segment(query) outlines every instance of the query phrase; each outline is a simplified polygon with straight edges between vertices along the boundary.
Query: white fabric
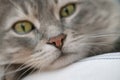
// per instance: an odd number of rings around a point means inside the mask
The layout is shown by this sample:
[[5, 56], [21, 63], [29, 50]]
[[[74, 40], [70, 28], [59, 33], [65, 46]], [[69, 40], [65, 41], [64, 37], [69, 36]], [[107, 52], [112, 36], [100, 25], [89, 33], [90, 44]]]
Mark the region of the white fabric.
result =
[[66, 68], [59, 70], [51, 72], [40, 73], [36, 73], [29, 76], [22, 80], [120, 80], [120, 53], [108, 53], [110, 54], [106, 54], [98, 56], [97, 56], [83, 60], [76, 63]]

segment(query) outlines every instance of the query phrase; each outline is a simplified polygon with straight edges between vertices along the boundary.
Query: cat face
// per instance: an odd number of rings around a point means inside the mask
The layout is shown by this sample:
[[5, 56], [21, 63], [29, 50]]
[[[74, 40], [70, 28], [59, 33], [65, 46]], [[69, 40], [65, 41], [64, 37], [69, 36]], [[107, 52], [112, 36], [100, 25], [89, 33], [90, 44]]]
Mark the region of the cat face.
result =
[[10, 63], [16, 64], [21, 63], [40, 69], [49, 68], [53, 69], [62, 67], [74, 62], [87, 56], [90, 55], [96, 54], [100, 52], [109, 51], [112, 47], [113, 49], [113, 44], [118, 37], [116, 33], [118, 29], [119, 21], [118, 5], [116, 1], [114, 0], [0, 0], [0, 19], [1, 17], [0, 24], [0, 60], [3, 64]]

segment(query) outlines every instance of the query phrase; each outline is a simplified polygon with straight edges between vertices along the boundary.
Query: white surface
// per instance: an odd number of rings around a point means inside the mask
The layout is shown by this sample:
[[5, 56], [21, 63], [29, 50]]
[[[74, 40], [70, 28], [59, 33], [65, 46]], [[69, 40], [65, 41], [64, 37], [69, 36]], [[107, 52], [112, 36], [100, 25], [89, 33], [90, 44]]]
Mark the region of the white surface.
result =
[[120, 53], [110, 53], [108, 54], [97, 56], [83, 60], [68, 67], [61, 70], [56, 71], [52, 72], [40, 73], [36, 73], [27, 77], [24, 79], [22, 80], [120, 80]]

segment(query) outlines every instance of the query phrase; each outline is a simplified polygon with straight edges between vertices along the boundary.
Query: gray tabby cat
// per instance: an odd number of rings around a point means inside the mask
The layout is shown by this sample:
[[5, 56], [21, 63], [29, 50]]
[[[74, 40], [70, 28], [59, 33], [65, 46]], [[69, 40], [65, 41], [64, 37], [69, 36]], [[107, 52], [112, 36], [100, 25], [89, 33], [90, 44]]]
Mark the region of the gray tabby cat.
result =
[[2, 66], [12, 64], [22, 64], [42, 71], [47, 70], [52, 70], [61, 68], [71, 64], [79, 60], [89, 56], [93, 56], [99, 54], [116, 50], [116, 46], [115, 45], [118, 39], [119, 39], [120, 21], [120, 10], [119, 1], [117, 0], [0, 0], [0, 65]]

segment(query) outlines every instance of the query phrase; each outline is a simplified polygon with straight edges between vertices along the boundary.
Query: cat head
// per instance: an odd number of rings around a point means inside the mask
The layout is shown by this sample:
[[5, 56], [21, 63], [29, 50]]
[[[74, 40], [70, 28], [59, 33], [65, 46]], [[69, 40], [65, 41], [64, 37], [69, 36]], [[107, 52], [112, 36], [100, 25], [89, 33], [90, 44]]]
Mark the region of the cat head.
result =
[[0, 58], [0, 62], [3, 62], [3, 64], [10, 63], [16, 64], [18, 63], [22, 63], [27, 64], [30, 66], [38, 68], [42, 68], [47, 67], [53, 64], [61, 65], [65, 66], [64, 63], [68, 64], [85, 57], [89, 55], [90, 53], [94, 53], [103, 51], [111, 49], [112, 46], [115, 41], [118, 37], [118, 35], [114, 32], [117, 32], [119, 23], [119, 16], [117, 4], [114, 0], [0, 0]]

